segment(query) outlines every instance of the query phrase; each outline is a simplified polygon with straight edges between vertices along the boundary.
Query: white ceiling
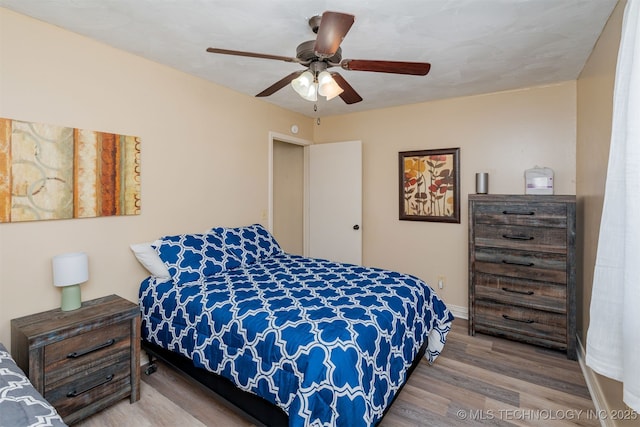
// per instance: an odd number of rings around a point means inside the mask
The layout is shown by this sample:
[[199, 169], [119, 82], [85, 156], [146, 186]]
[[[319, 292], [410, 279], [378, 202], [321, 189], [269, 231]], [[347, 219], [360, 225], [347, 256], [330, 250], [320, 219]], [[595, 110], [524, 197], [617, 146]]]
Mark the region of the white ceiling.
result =
[[432, 67], [428, 76], [412, 76], [341, 70], [341, 74], [365, 100], [348, 106], [339, 98], [318, 101], [316, 113], [313, 103], [302, 99], [288, 86], [263, 100], [312, 117], [319, 117], [447, 98], [499, 91], [576, 79], [618, 0], [255, 0], [0, 0], [0, 6], [70, 30], [107, 44], [252, 96], [294, 71], [301, 69], [301, 65], [287, 62], [207, 53], [206, 47], [214, 47], [295, 57], [297, 44], [315, 38], [307, 23], [309, 17], [329, 10], [355, 14], [355, 22], [342, 44], [343, 58], [430, 62]]

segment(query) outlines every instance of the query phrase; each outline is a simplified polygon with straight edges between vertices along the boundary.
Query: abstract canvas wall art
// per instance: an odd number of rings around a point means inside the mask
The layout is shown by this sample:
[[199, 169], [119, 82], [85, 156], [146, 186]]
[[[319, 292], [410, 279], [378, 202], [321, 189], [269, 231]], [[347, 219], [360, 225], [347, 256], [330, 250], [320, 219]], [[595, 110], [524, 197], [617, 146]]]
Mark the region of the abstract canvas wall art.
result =
[[141, 206], [140, 191], [140, 141], [138, 137], [9, 119], [0, 118], [0, 223], [11, 222], [139, 214]]

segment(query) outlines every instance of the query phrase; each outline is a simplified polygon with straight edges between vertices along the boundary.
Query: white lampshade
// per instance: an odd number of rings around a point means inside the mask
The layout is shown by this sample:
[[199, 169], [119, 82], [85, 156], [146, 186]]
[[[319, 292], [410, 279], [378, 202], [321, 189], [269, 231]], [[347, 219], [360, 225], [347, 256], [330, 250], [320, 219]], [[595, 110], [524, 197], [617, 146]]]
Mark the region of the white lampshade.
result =
[[291, 82], [292, 88], [303, 98], [310, 101], [317, 101], [317, 84], [314, 80], [314, 76], [313, 73], [307, 70]]
[[88, 257], [86, 253], [82, 252], [64, 254], [53, 257], [53, 282], [55, 286], [61, 287], [79, 284], [87, 281], [89, 277], [88, 270]]

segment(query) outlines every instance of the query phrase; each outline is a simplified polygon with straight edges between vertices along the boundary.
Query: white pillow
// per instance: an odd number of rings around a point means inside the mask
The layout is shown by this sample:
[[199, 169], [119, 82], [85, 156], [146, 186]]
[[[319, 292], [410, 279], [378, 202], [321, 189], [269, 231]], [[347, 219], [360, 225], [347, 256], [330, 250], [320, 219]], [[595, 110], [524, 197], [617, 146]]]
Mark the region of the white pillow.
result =
[[171, 277], [167, 268], [152, 246], [155, 242], [151, 243], [147, 243], [131, 244], [130, 247], [137, 259], [149, 272], [152, 275], [159, 278], [168, 279]]

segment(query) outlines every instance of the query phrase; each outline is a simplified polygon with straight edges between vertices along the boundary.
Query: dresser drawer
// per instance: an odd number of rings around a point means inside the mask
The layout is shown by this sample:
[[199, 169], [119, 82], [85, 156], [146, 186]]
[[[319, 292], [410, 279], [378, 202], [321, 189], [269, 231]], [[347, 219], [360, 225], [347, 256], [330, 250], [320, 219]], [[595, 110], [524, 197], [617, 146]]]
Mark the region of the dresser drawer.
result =
[[547, 344], [556, 343], [566, 343], [567, 326], [566, 315], [527, 308], [500, 304], [482, 300], [476, 300], [474, 309], [474, 313], [476, 330], [480, 332], [495, 333], [497, 332], [512, 336], [529, 337], [529, 341], [536, 340]]
[[475, 254], [474, 267], [475, 271], [510, 277], [541, 281], [546, 281], [561, 284], [567, 284], [566, 261], [567, 263], [566, 255], [550, 253], [521, 251], [491, 248], [477, 248]]
[[488, 300], [509, 305], [520, 306], [539, 310], [543, 310], [562, 314], [566, 314], [566, 303], [567, 289], [565, 285], [560, 285], [515, 278], [499, 276], [482, 273], [476, 273], [475, 284], [475, 298], [479, 300]]
[[66, 417], [78, 410], [116, 393], [130, 393], [131, 389], [130, 360], [122, 357], [119, 362], [112, 364], [68, 378], [55, 384], [56, 386], [44, 392], [44, 396], [58, 411], [62, 417]]
[[515, 249], [526, 249], [534, 251], [554, 252], [558, 252], [562, 253], [566, 252], [567, 242], [567, 234], [565, 229], [561, 228], [552, 228], [530, 227], [512, 225], [490, 224], [477, 225], [474, 231], [474, 242], [476, 246], [485, 246]]
[[477, 224], [491, 224], [518, 225], [536, 227], [547, 227], [566, 228], [567, 224], [567, 209], [565, 203], [504, 203], [495, 202], [491, 203], [478, 203], [475, 207], [475, 220]]
[[44, 356], [44, 372], [45, 392], [49, 389], [56, 387], [57, 382], [67, 377], [83, 374], [87, 371], [95, 370], [106, 364], [122, 358], [128, 358], [131, 348], [131, 321], [125, 321], [89, 331], [51, 344], [45, 347]]

